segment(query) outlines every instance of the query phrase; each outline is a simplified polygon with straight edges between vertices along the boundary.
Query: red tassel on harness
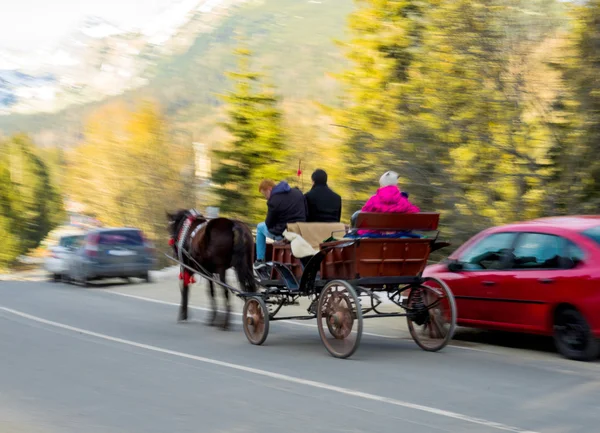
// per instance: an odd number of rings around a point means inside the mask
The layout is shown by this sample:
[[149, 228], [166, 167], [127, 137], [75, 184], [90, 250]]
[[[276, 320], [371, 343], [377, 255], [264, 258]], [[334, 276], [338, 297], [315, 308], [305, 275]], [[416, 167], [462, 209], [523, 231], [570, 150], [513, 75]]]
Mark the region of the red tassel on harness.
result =
[[193, 276], [194, 275], [192, 275], [186, 271], [184, 273], [180, 273], [179, 275], [179, 279], [184, 281], [184, 285], [194, 284], [196, 282]]
[[169, 243], [168, 241], [169, 246], [173, 246], [175, 243], [175, 242], [174, 238], [169, 239]]

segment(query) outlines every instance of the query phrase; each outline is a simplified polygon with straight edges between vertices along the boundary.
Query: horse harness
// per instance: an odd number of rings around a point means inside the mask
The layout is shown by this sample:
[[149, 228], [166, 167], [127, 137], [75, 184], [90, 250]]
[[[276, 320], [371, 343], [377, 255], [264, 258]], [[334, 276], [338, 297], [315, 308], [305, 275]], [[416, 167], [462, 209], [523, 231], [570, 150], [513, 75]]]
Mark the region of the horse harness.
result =
[[[184, 253], [189, 256], [189, 252], [183, 250], [186, 239], [192, 241], [197, 234], [207, 225], [208, 221], [206, 221], [200, 224], [190, 233], [189, 232], [192, 225], [199, 215], [197, 211], [191, 208], [190, 215], [185, 220], [181, 228], [174, 239], [172, 237], [168, 244], [175, 245], [178, 256], [179, 262], [183, 264]], [[184, 279], [184, 275], [180, 275], [180, 279]], [[188, 272], [186, 271], [186, 277]], [[185, 279], [192, 278], [189, 277]]]

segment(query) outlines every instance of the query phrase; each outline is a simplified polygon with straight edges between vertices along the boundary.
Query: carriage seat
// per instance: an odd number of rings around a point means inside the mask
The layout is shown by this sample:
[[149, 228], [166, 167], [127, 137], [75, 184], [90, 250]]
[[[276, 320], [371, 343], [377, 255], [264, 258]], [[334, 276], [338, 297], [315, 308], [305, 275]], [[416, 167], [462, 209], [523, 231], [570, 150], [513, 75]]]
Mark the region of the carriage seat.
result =
[[[352, 238], [421, 238], [424, 236], [413, 233], [414, 230], [419, 231], [434, 231], [438, 228], [440, 213], [429, 213], [425, 212], [408, 214], [392, 213], [361, 212], [356, 214], [356, 219], [353, 225], [355, 228], [345, 235], [345, 237]], [[358, 234], [358, 230], [366, 230], [373, 231], [373, 233]]]

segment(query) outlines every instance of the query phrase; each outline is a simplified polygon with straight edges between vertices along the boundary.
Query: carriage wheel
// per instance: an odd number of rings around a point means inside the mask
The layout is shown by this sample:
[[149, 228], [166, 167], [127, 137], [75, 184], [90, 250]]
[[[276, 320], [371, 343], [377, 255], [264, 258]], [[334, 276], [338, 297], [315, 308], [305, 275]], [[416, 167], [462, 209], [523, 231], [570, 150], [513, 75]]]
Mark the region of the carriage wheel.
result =
[[[336, 323], [335, 320], [325, 320], [329, 331], [332, 336], [338, 340], [342, 340], [346, 338], [351, 332], [354, 321], [354, 317], [348, 317], [347, 326], [344, 326], [340, 323]], [[344, 305], [351, 305], [351, 301], [349, 297], [344, 293], [336, 293], [333, 297], [339, 304]]]
[[449, 343], [454, 334], [456, 323], [457, 311], [454, 297], [448, 286], [443, 281], [429, 277], [424, 279], [421, 285], [411, 289], [407, 302], [407, 319], [409, 331], [416, 344], [424, 350], [433, 352], [441, 350]]
[[251, 297], [246, 299], [243, 309], [243, 328], [246, 336], [250, 343], [257, 345], [262, 345], [268, 336], [269, 328], [269, 312], [263, 299], [256, 297]]
[[[357, 349], [360, 343], [363, 325], [362, 312], [358, 297], [353, 287], [347, 281], [336, 280], [328, 283], [320, 293], [318, 302], [317, 315], [319, 334], [323, 343], [330, 354], [337, 358], [346, 358], [352, 355]], [[325, 326], [329, 330], [329, 336], [325, 331]]]

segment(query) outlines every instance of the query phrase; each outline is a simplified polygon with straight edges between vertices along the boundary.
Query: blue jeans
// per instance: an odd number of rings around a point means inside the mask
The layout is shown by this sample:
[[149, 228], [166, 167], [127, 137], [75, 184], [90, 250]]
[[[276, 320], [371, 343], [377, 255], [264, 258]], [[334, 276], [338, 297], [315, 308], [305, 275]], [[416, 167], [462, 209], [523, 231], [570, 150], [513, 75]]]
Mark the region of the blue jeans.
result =
[[275, 240], [280, 240], [284, 237], [272, 234], [268, 229], [265, 223], [262, 222], [257, 225], [256, 236], [256, 259], [265, 261], [266, 249], [266, 240], [267, 238]]

